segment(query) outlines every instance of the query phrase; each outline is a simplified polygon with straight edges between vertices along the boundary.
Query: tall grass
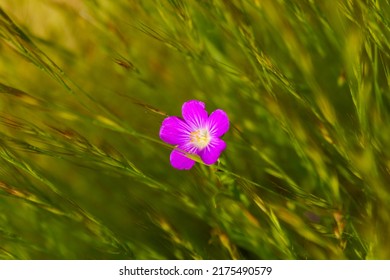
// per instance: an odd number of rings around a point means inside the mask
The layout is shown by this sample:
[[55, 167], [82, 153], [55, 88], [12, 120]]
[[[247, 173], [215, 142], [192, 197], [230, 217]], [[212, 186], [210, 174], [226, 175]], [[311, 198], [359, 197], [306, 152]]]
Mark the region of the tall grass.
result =
[[[389, 1], [365, 0], [308, 1], [268, 0], [156, 1], [4, 0], [0, 9], [0, 258], [11, 259], [390, 259], [390, 86], [390, 5]], [[182, 102], [196, 98], [205, 102], [209, 111], [220, 108], [227, 112], [231, 121], [231, 128], [224, 138], [228, 147], [216, 165], [208, 166], [199, 163], [190, 171], [177, 171], [169, 165], [170, 148], [158, 138], [160, 123], [167, 115], [179, 115]]]

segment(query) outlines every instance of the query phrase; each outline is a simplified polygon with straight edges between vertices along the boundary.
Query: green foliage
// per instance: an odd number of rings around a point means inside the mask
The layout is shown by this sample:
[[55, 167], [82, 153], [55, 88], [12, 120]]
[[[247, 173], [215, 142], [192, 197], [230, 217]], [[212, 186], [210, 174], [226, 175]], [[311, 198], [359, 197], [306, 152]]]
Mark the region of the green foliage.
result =
[[[1, 3], [0, 17], [0, 258], [11, 259], [390, 259], [390, 112], [390, 28], [390, 1], [367, 0], [303, 1], [275, 0], [149, 1], [67, 0], [6, 0]], [[190, 171], [177, 171], [168, 164], [171, 148], [160, 141], [158, 134], [161, 122], [167, 115], [179, 115], [182, 103], [190, 99], [205, 101], [209, 113], [219, 107], [227, 112], [231, 120], [231, 128], [224, 138], [228, 146], [217, 164], [210, 167], [199, 163]]]

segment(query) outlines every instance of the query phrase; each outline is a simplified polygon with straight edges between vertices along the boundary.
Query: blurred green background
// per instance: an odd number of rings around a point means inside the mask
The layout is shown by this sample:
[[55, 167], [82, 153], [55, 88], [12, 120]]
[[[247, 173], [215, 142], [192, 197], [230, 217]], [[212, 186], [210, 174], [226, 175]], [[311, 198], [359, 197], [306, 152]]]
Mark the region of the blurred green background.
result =
[[[390, 2], [377, 0], [289, 0], [197, 0], [136, 1], [80, 0], [2, 0], [0, 6], [0, 257], [4, 259], [390, 259], [390, 86], [389, 65], [390, 51]], [[169, 163], [170, 148], [160, 140], [158, 134], [162, 120], [169, 115], [180, 115], [183, 102], [191, 99], [204, 100], [209, 112], [219, 108], [227, 112], [231, 121], [231, 130], [223, 137], [228, 146], [217, 164], [208, 166], [199, 163], [190, 171], [174, 170]]]

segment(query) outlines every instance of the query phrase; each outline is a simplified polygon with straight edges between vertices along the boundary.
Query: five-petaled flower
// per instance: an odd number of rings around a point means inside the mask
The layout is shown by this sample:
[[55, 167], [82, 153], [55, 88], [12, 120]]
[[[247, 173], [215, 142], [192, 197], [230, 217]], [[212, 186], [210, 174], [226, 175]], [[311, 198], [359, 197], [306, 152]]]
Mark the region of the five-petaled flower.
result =
[[198, 155], [205, 164], [214, 164], [218, 159], [222, 151], [226, 148], [226, 143], [219, 138], [229, 130], [229, 120], [227, 115], [223, 110], [218, 109], [208, 115], [203, 102], [195, 100], [191, 100], [184, 103], [182, 107], [182, 114], [183, 118], [172, 116], [166, 118], [162, 123], [160, 130], [160, 138], [167, 143], [176, 146], [171, 153], [170, 158], [171, 165], [175, 168], [180, 169], [191, 169], [196, 162], [190, 158], [185, 154], [191, 154]]

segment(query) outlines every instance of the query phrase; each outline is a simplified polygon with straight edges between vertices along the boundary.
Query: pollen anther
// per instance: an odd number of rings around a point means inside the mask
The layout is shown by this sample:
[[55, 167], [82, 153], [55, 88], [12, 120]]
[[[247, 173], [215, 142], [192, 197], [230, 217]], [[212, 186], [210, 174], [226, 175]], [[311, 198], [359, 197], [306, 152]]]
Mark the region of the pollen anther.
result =
[[190, 140], [192, 144], [196, 147], [200, 149], [207, 147], [210, 142], [211, 139], [210, 134], [208, 130], [204, 128], [201, 128], [190, 133]]

